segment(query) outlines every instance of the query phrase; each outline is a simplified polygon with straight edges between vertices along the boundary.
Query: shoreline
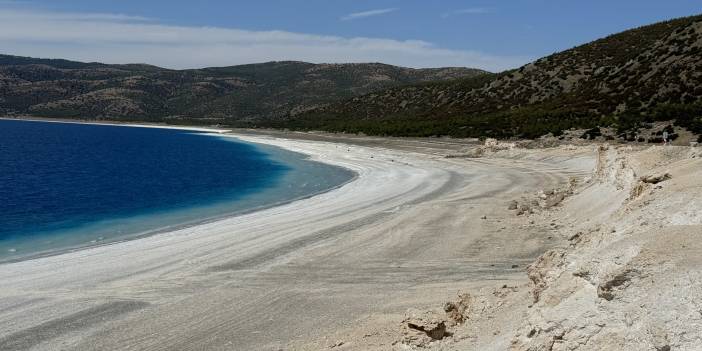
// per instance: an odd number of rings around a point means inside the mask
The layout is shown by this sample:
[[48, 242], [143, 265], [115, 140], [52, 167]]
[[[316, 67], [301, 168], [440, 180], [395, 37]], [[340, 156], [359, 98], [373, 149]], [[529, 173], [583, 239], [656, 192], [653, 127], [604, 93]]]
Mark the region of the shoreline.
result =
[[92, 125], [115, 126], [141, 128], [171, 129], [180, 130], [184, 130], [204, 132], [215, 133], [220, 134], [230, 132], [231, 129], [218, 128], [214, 127], [201, 127], [178, 125], [156, 124], [158, 123], [151, 124], [144, 122], [124, 122], [108, 121], [104, 122], [75, 119], [59, 119], [35, 117], [0, 117], [0, 120], [35, 122], [62, 123], [67, 124], [81, 124]]
[[[265, 189], [254, 195], [254, 199], [237, 200], [231, 203], [237, 205], [225, 213], [213, 215], [206, 218], [165, 225], [163, 227], [155, 228], [123, 235], [103, 241], [99, 240], [88, 243], [83, 243], [34, 252], [16, 257], [0, 258], [0, 265], [54, 256], [99, 247], [108, 246], [134, 240], [138, 240], [148, 237], [190, 228], [256, 212], [302, 200], [340, 188], [356, 179], [358, 175], [349, 170], [345, 169], [353, 174], [349, 179], [329, 187], [300, 195], [295, 195], [260, 204], [243, 205], [251, 201], [256, 202], [255, 198], [281, 190], [279, 187]], [[138, 124], [126, 124], [94, 123], [79, 121], [64, 121], [30, 120], [23, 119], [19, 121], [96, 125], [104, 125], [122, 127], [153, 128], [203, 132], [203, 135], [224, 138], [253, 145], [273, 158], [277, 162], [282, 162], [293, 168], [299, 168], [295, 172], [300, 172], [306, 169], [303, 163], [310, 162], [315, 162], [327, 165], [331, 167], [338, 167], [323, 160], [314, 160], [311, 156], [303, 152], [288, 150], [282, 147], [260, 142], [260, 138], [249, 138], [223, 129], [219, 130], [178, 126], [167, 127]], [[196, 209], [213, 208], [221, 206], [231, 207], [232, 205], [226, 205], [227, 201], [220, 200], [208, 206], [202, 205], [195, 208], [163, 212], [119, 219], [116, 220], [131, 220], [138, 217], [146, 220], [150, 218], [182, 212], [191, 212]], [[110, 226], [110, 222], [100, 222], [88, 224], [86, 228], [102, 225]], [[75, 228], [68, 231], [85, 231], [81, 228]], [[12, 119], [0, 118], [0, 120], [18, 120]], [[294, 160], [290, 159], [292, 154]]]
[[[525, 281], [522, 268], [551, 244], [539, 228], [525, 228], [506, 236], [497, 234], [504, 227], [519, 227], [516, 221], [502, 215], [506, 201], [529, 188], [565, 182], [573, 169], [555, 166], [550, 159], [513, 161], [455, 159], [413, 144], [404, 149], [269, 137], [245, 137], [311, 155], [316, 160], [351, 169], [358, 174], [357, 179], [336, 190], [265, 210], [140, 239], [53, 256], [3, 265], [0, 271], [0, 304], [12, 307], [0, 312], [0, 322], [10, 327], [0, 334], [0, 345], [16, 349], [47, 349], [59, 342], [67, 349], [221, 349], [233, 344], [242, 349], [275, 350], [281, 348], [318, 350], [321, 346], [304, 347], [301, 342], [314, 342], [322, 335], [333, 335], [360, 319], [379, 327], [396, 318], [407, 308], [438, 304], [462, 289], [481, 284]], [[100, 311], [101, 318], [86, 326], [78, 321]], [[58, 322], [71, 327], [57, 329]]]

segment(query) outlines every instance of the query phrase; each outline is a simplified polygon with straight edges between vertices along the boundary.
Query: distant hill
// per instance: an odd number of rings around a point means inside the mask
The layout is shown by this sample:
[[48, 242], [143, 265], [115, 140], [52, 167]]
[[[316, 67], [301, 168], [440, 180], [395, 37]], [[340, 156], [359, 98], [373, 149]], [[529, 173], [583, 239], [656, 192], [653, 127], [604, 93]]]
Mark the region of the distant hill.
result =
[[694, 16], [655, 24], [630, 30], [539, 59], [518, 69], [496, 74], [456, 80], [397, 87], [353, 98], [290, 117], [285, 123], [272, 122], [268, 125], [300, 129], [319, 129], [376, 134], [425, 136], [430, 135], [521, 137], [535, 137], [552, 132], [556, 134], [571, 127], [588, 128], [599, 126], [617, 126], [623, 134], [656, 119], [678, 119], [678, 123], [698, 133], [702, 133], [702, 106], [702, 16]]
[[481, 75], [485, 71], [464, 68], [412, 69], [380, 64], [313, 64], [301, 62], [274, 62], [226, 67], [184, 70], [171, 70], [143, 64], [114, 65], [0, 55], [0, 114], [14, 114], [52, 117], [121, 120], [170, 121], [176, 123], [222, 123], [227, 124], [264, 119], [272, 120], [306, 111], [326, 104], [388, 88], [403, 85]]

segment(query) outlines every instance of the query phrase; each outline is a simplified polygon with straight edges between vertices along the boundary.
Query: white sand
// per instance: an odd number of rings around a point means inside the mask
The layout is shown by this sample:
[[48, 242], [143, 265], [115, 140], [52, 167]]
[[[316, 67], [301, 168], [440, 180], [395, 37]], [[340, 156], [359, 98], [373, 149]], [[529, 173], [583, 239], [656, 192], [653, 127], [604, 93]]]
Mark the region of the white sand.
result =
[[313, 159], [357, 171], [358, 179], [336, 190], [275, 208], [136, 240], [0, 266], [0, 349], [95, 350], [125, 349], [142, 350], [216, 349], [229, 350], [269, 350], [327, 347], [325, 339], [360, 322], [381, 325], [394, 319], [408, 307], [437, 304], [465, 288], [487, 281], [525, 281], [524, 266], [551, 245], [547, 232], [537, 228], [520, 228], [503, 213], [508, 200], [526, 191], [563, 183], [572, 174], [583, 174], [591, 165], [585, 162], [559, 163], [560, 159], [534, 160], [445, 159], [438, 150], [414, 152], [311, 141], [239, 136], [243, 140], [269, 144], [312, 155]]

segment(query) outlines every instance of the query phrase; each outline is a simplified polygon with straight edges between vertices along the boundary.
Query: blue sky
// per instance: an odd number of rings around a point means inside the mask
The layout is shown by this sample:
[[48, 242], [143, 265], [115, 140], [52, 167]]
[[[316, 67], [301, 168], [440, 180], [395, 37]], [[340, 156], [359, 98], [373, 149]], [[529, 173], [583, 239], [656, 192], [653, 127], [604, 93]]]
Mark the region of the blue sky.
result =
[[0, 44], [4, 53], [113, 62], [144, 62], [175, 68], [196, 67], [291, 59], [318, 62], [353, 62], [376, 61], [415, 67], [452, 66], [472, 66], [497, 71], [518, 66], [536, 58], [630, 28], [671, 18], [702, 13], [702, 1], [682, 0], [512, 0], [496, 1], [360, 0], [144, 1], [63, 0], [0, 1]]

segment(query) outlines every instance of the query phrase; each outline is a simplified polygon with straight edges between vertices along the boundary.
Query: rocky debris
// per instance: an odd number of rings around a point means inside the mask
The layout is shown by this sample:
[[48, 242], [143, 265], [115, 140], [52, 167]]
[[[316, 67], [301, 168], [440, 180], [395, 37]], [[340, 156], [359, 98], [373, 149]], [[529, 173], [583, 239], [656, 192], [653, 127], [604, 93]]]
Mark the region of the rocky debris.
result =
[[597, 147], [597, 159], [596, 168], [592, 179], [601, 184], [609, 184], [615, 186], [617, 190], [630, 189], [636, 182], [636, 173], [629, 163], [629, 154], [623, 150], [605, 144]]
[[534, 213], [533, 208], [529, 205], [524, 203], [519, 205], [516, 214], [519, 216], [524, 215], [528, 215]]
[[666, 172], [666, 173], [655, 175], [642, 176], [640, 179], [641, 182], [649, 184], [657, 184], [664, 181], [671, 179], [671, 175], [670, 174]]
[[[639, 178], [639, 182], [632, 187], [629, 196], [628, 200], [634, 200], [638, 198], [651, 188], [651, 186], [663, 182], [672, 178], [672, 177], [668, 172], [660, 174], [654, 175], [643, 176]], [[659, 184], [657, 187], [658, 188], [662, 187]]]
[[417, 347], [427, 347], [432, 341], [441, 340], [451, 334], [447, 332], [447, 322], [445, 318], [433, 312], [421, 312], [414, 310], [409, 310], [406, 314], [405, 318], [402, 322], [402, 339], [400, 343]]
[[649, 328], [649, 332], [651, 336], [652, 341], [652, 345], [656, 351], [671, 351], [670, 341], [668, 340], [668, 336], [665, 328], [659, 325], [654, 325]]
[[550, 208], [555, 207], [562, 203], [566, 197], [572, 194], [572, 190], [570, 186], [564, 189], [556, 189], [544, 191], [540, 191], [532, 198], [525, 197], [520, 200], [512, 200], [508, 206], [508, 210], [516, 211], [516, 215], [520, 216], [523, 215], [529, 215], [535, 213], [540, 210], [550, 209]]
[[447, 317], [449, 324], [449, 326], [453, 326], [461, 324], [468, 318], [469, 309], [472, 301], [472, 298], [470, 294], [464, 293], [466, 294], [459, 294], [458, 299], [453, 302], [446, 302], [444, 306], [444, 312], [446, 312]]
[[475, 146], [465, 149], [460, 153], [447, 155], [446, 158], [479, 158], [496, 153], [500, 151], [509, 151], [514, 149], [517, 147], [517, 143], [500, 141], [496, 139], [491, 138], [487, 138], [483, 144], [484, 145]]
[[639, 272], [637, 270], [630, 268], [626, 268], [621, 271], [610, 276], [604, 279], [604, 280], [597, 288], [597, 293], [598, 297], [602, 298], [609, 301], [613, 300], [615, 296], [615, 290], [618, 288], [622, 288], [634, 277], [639, 275]]
[[634, 200], [638, 198], [645, 193], [645, 191], [649, 188], [649, 184], [642, 181], [641, 181], [633, 187], [632, 188], [629, 195], [629, 200]]
[[567, 197], [572, 195], [578, 184], [578, 180], [575, 178], [571, 178], [566, 186], [558, 189], [541, 190], [532, 196], [524, 196], [519, 200], [512, 200], [508, 205], [508, 210], [516, 211], [516, 216], [529, 215], [537, 212], [540, 210], [546, 210], [560, 205]]
[[561, 192], [556, 192], [558, 193], [553, 193], [546, 198], [542, 206], [544, 208], [550, 208], [559, 205], [565, 198], [565, 194]]
[[516, 143], [510, 142], [503, 142], [493, 138], [487, 138], [484, 143], [483, 147], [487, 150], [492, 152], [504, 150], [511, 150], [515, 148], [516, 147]]
[[519, 206], [519, 202], [515, 200], [512, 200], [509, 204], [508, 206], [508, 210], [517, 210]]
[[532, 291], [533, 301], [535, 303], [539, 301], [541, 293], [546, 289], [551, 278], [551, 274], [555, 272], [557, 267], [564, 265], [566, 252], [561, 249], [552, 249], [542, 255], [533, 263], [527, 267], [527, 274], [533, 285]]
[[330, 349], [341, 347], [341, 346], [345, 345], [345, 342], [343, 341], [339, 341], [329, 346]]
[[519, 291], [518, 287], [514, 286], [509, 286], [505, 284], [499, 288], [494, 289], [492, 294], [496, 297], [504, 299], [505, 298], [510, 294]]
[[480, 146], [476, 147], [471, 147], [463, 150], [459, 153], [451, 154], [446, 155], [445, 158], [480, 158], [484, 156], [485, 154], [485, 150], [483, 146]]
[[461, 155], [464, 157], [469, 158], [480, 158], [484, 156], [485, 156], [486, 151], [484, 147], [480, 146], [481, 147], [476, 147], [471, 149], [467, 152]]
[[466, 153], [465, 156], [469, 158], [480, 158], [484, 156], [485, 154], [485, 149], [482, 147], [478, 147], [470, 150], [470, 152]]
[[474, 298], [469, 293], [463, 293], [458, 295], [457, 300], [446, 302], [443, 307], [444, 317], [439, 313], [432, 311], [420, 312], [416, 310], [408, 310], [402, 323], [402, 339], [399, 341], [403, 344], [418, 347], [427, 347], [431, 342], [444, 339], [453, 335], [448, 330], [449, 327], [455, 327], [464, 323], [468, 318]]
[[578, 232], [568, 237], [568, 241], [573, 242], [571, 243], [576, 244], [580, 241], [583, 234], [583, 232]]

